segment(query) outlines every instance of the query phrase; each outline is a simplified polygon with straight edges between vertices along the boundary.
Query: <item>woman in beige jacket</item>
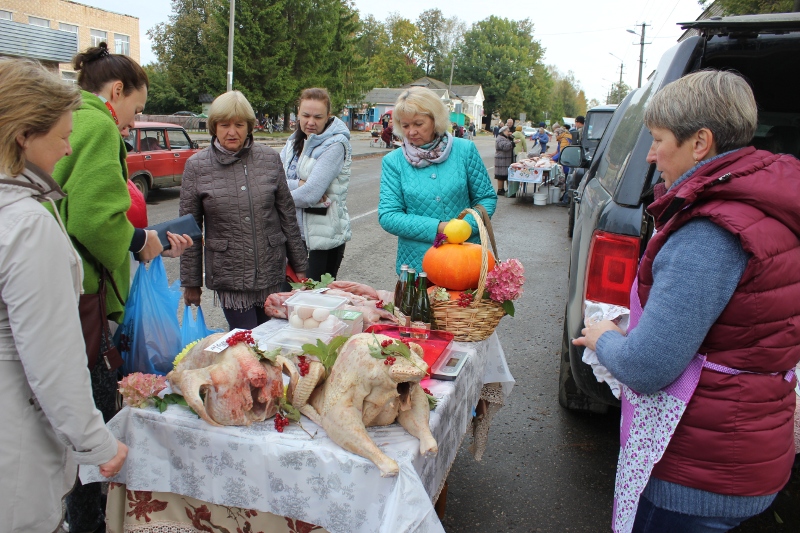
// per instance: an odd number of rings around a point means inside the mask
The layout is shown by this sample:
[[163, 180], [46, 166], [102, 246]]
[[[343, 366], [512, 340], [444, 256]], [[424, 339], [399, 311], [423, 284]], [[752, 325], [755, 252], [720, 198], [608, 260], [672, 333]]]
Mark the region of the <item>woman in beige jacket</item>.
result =
[[58, 159], [70, 153], [69, 136], [72, 126], [72, 113], [81, 103], [80, 93], [32, 61], [0, 58], [0, 405], [0, 532], [55, 532], [62, 519], [62, 499], [75, 484], [78, 464], [100, 465], [100, 472], [108, 478], [116, 474], [124, 463], [128, 448], [113, 437], [94, 404], [78, 310], [78, 299], [82, 286], [82, 264], [59, 219], [53, 217], [40, 203], [62, 198], [63, 193], [50, 175]]

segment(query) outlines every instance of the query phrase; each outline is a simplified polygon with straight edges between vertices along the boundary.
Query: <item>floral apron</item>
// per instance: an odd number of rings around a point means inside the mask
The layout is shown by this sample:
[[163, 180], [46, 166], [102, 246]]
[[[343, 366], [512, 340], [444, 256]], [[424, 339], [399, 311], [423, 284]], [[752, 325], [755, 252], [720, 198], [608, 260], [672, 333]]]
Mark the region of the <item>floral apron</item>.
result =
[[[616, 533], [628, 533], [632, 531], [640, 496], [649, 481], [653, 467], [662, 457], [698, 384], [703, 367], [719, 372], [734, 375], [753, 372], [738, 370], [707, 361], [705, 355], [696, 354], [684, 372], [672, 383], [657, 393], [648, 395], [636, 393], [623, 384], [621, 397], [620, 450], [616, 474], [612, 529]], [[642, 308], [638, 293], [638, 276], [631, 289], [629, 333], [636, 327], [642, 314]], [[794, 375], [794, 370], [786, 372], [785, 379], [790, 382]]]

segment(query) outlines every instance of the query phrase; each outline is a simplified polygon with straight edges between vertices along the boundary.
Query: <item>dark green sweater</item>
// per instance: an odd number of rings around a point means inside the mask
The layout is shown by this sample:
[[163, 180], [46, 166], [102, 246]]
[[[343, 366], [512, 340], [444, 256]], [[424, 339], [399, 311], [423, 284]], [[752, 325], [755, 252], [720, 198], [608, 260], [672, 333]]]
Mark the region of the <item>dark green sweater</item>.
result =
[[[52, 176], [67, 196], [58, 203], [59, 212], [70, 236], [84, 263], [84, 290], [86, 294], [96, 294], [99, 290], [100, 264], [110, 271], [123, 298], [127, 299], [130, 282], [130, 269], [129, 250], [134, 230], [126, 215], [131, 203], [127, 185], [126, 149], [120, 133], [110, 113], [102, 100], [92, 93], [82, 91], [83, 103], [73, 115], [73, 131], [69, 139], [74, 153], [59, 161]], [[109, 286], [106, 301], [109, 318], [121, 323], [124, 307]]]

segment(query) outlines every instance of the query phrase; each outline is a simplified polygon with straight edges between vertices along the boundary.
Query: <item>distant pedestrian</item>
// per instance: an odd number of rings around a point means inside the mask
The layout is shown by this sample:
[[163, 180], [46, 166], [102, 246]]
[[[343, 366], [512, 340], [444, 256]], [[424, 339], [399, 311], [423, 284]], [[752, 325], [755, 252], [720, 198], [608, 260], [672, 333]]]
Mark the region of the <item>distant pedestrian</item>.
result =
[[499, 125], [495, 125], [493, 128], [493, 134], [495, 138], [498, 136], [500, 128]]
[[476, 132], [474, 123], [471, 122], [468, 128], [468, 138], [469, 140], [473, 140]]
[[512, 136], [515, 144], [514, 149], [514, 160], [516, 161], [521, 158], [526, 158], [528, 150], [524, 133], [522, 131], [522, 126], [517, 126]]
[[508, 126], [502, 126], [496, 139], [495, 166], [494, 170], [497, 183], [497, 196], [506, 194], [505, 185], [508, 178], [508, 170], [514, 159], [513, 151], [514, 149], [514, 140]]
[[585, 116], [580, 115], [575, 118], [575, 123], [574, 128], [569, 131], [572, 136], [571, 144], [575, 145], [580, 144], [584, 125], [585, 121]]

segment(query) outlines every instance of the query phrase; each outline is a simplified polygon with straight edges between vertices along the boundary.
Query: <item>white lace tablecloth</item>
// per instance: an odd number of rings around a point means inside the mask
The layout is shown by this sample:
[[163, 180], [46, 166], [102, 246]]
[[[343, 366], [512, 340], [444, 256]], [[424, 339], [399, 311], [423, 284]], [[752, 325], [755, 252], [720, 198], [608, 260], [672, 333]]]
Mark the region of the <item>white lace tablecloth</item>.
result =
[[[431, 415], [430, 424], [440, 452], [430, 459], [419, 455], [419, 441], [397, 424], [367, 429], [370, 436], [383, 451], [398, 462], [401, 474], [394, 478], [381, 478], [378, 469], [368, 460], [344, 450], [328, 438], [324, 430], [304, 417], [303, 426], [316, 437], [311, 438], [294, 423], [281, 434], [275, 431], [272, 419], [246, 427], [211, 427], [184, 407], [172, 405], [163, 414], [153, 407], [142, 409], [125, 408], [107, 424], [113, 433], [130, 448], [124, 469], [112, 480], [126, 485], [128, 490], [171, 492], [216, 504], [261, 510], [319, 525], [334, 533], [367, 532], [444, 532], [433, 506], [472, 419], [472, 413], [486, 380], [503, 383], [503, 393], [509, 394], [514, 381], [495, 333], [485, 341], [474, 343], [457, 343], [459, 349], [470, 352], [470, 356], [456, 382], [427, 380], [423, 383], [440, 401]], [[81, 466], [80, 477], [84, 483], [104, 481], [97, 467]]]

